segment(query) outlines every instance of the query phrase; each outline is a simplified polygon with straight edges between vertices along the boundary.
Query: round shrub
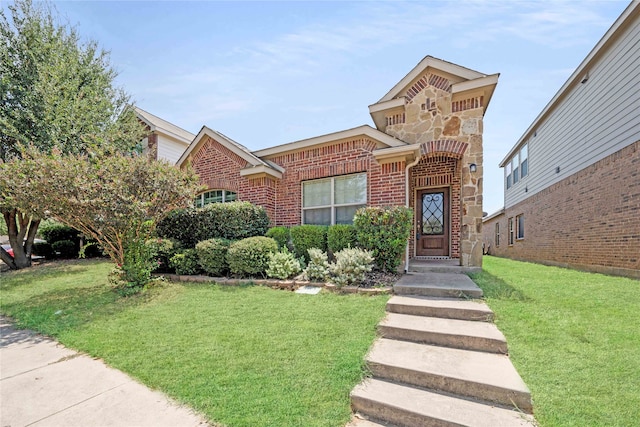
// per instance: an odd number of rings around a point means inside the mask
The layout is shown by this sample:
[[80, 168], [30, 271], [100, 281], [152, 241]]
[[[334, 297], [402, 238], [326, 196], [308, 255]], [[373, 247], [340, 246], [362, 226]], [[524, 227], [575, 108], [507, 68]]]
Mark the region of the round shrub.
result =
[[334, 254], [348, 247], [355, 247], [357, 244], [356, 231], [354, 225], [344, 224], [330, 225], [327, 231], [327, 248], [330, 253]]
[[279, 226], [277, 227], [273, 227], [269, 229], [265, 235], [274, 239], [278, 244], [279, 248], [288, 248], [289, 238], [290, 240], [290, 236], [289, 227]]
[[226, 256], [231, 242], [230, 240], [217, 238], [219, 239], [211, 239], [199, 242], [196, 246], [196, 250], [198, 257], [198, 262], [203, 271], [214, 276], [222, 276], [228, 269], [228, 265], [226, 261]]
[[268, 267], [266, 271], [268, 277], [280, 279], [284, 280], [292, 277], [301, 271], [301, 267], [299, 262], [286, 248], [279, 252], [270, 253], [269, 258]]
[[305, 275], [308, 280], [321, 282], [325, 281], [329, 273], [329, 266], [328, 257], [326, 253], [321, 250], [316, 248], [313, 248], [308, 250], [309, 257], [310, 259], [306, 269], [305, 270]]
[[372, 255], [369, 251], [358, 248], [347, 248], [335, 254], [335, 261], [329, 268], [334, 284], [339, 287], [350, 285], [357, 285], [364, 281], [367, 272], [371, 272], [374, 259]]
[[227, 254], [227, 262], [232, 273], [243, 276], [250, 275], [263, 275], [268, 267], [269, 257], [270, 254], [278, 251], [278, 246], [276, 241], [272, 238], [261, 236], [257, 236], [240, 240], [231, 244]]
[[76, 258], [79, 252], [78, 245], [74, 242], [70, 240], [60, 240], [53, 243], [52, 246], [53, 251], [58, 257], [63, 259]]
[[255, 236], [264, 236], [268, 229], [270, 221], [265, 209], [261, 206], [254, 205], [248, 202], [243, 202], [238, 201], [226, 203], [215, 203], [205, 206], [199, 214], [203, 216], [201, 222], [207, 225], [208, 233], [206, 239], [215, 238], [223, 238], [231, 240], [238, 240]]
[[207, 238], [201, 238], [202, 231], [205, 227], [201, 225], [198, 217], [198, 210], [194, 208], [189, 208], [185, 209], [178, 209], [171, 211], [157, 224], [156, 233], [160, 238], [177, 240], [184, 248], [194, 248], [198, 241], [205, 240]]
[[374, 257], [376, 266], [381, 270], [395, 273], [401, 261], [401, 257], [406, 247], [412, 226], [413, 210], [403, 206], [395, 206], [386, 208], [376, 207], [368, 207], [359, 209], [354, 216], [354, 224], [359, 245], [363, 248], [371, 251]]
[[53, 249], [51, 244], [47, 242], [34, 242], [32, 249], [32, 254], [36, 256], [41, 256], [48, 259], [53, 257], [54, 253]]
[[44, 240], [51, 244], [60, 241], [71, 241], [78, 245], [80, 240], [80, 234], [78, 230], [57, 222], [47, 221], [48, 222], [40, 226], [38, 232]]
[[326, 251], [327, 226], [317, 225], [299, 225], [301, 226], [292, 227], [290, 231], [292, 243], [296, 257], [304, 257], [307, 262], [309, 260], [308, 249], [317, 248]]
[[194, 275], [199, 273], [198, 257], [195, 249], [185, 249], [171, 257], [170, 262], [170, 266], [175, 270], [176, 274], [181, 275]]
[[154, 271], [166, 272], [170, 271], [170, 259], [182, 249], [182, 244], [180, 241], [173, 239], [159, 238], [147, 239], [145, 245], [149, 248], [152, 258], [155, 259], [156, 264]]

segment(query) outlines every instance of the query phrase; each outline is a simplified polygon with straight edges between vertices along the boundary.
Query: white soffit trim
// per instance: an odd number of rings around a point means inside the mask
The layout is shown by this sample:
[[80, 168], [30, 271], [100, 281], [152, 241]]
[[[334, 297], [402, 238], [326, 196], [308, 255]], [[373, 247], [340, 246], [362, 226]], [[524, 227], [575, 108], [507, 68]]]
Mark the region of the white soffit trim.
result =
[[157, 131], [173, 138], [186, 145], [190, 144], [196, 136], [193, 134], [173, 124], [138, 107], [134, 107], [134, 111], [138, 119], [146, 123], [152, 132]]
[[378, 130], [373, 128], [368, 125], [364, 125], [358, 127], [346, 130], [285, 144], [253, 152], [254, 156], [262, 157], [269, 156], [302, 149], [326, 143], [359, 136], [366, 136], [377, 141], [381, 142], [390, 147], [405, 146], [406, 143]]
[[279, 171], [267, 166], [263, 165], [259, 165], [250, 168], [240, 169], [240, 176], [249, 176], [266, 174], [275, 178], [280, 179], [282, 178], [282, 172]]
[[388, 101], [398, 96], [402, 90], [414, 80], [422, 75], [428, 67], [440, 70], [450, 74], [456, 75], [468, 80], [478, 79], [487, 75], [431, 56], [427, 56], [417, 65], [384, 96], [375, 104]]
[[499, 73], [494, 74], [467, 81], [456, 83], [451, 86], [453, 94], [480, 88], [487, 86], [494, 85], [498, 84]]
[[395, 98], [391, 100], [370, 105], [368, 108], [370, 113], [380, 112], [386, 110], [393, 108], [404, 106], [406, 103], [406, 98], [402, 97], [398, 97], [400, 98]]

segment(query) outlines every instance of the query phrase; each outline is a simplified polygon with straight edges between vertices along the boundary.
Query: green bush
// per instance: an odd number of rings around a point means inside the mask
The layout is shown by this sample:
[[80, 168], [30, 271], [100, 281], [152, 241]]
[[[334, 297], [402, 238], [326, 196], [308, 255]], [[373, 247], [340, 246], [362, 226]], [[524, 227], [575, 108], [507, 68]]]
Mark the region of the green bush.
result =
[[283, 251], [271, 253], [269, 256], [268, 266], [266, 272], [268, 277], [272, 278], [276, 278], [284, 280], [292, 277], [301, 271], [301, 267], [299, 261], [285, 248], [281, 250]]
[[374, 257], [376, 266], [381, 270], [395, 273], [401, 261], [402, 254], [406, 247], [412, 225], [413, 214], [412, 210], [403, 206], [397, 206], [388, 208], [372, 207], [361, 208], [357, 211], [354, 218], [354, 224], [359, 245], [363, 248], [371, 251]]
[[178, 275], [195, 275], [199, 273], [200, 269], [198, 263], [198, 257], [196, 249], [185, 249], [173, 256], [170, 260], [170, 267], [173, 268]]
[[79, 258], [91, 258], [104, 256], [102, 248], [97, 241], [93, 240], [88, 240], [80, 249], [79, 254]]
[[324, 282], [329, 274], [329, 266], [328, 257], [326, 253], [319, 249], [315, 248], [308, 249], [308, 254], [310, 259], [308, 264], [305, 270], [305, 275], [308, 280], [313, 281]]
[[154, 259], [152, 250], [148, 247], [143, 239], [132, 236], [126, 242], [124, 249], [124, 261], [121, 267], [123, 273], [122, 278], [125, 286], [119, 289], [126, 295], [133, 294], [143, 289], [146, 284], [151, 280], [151, 273], [157, 264]]
[[201, 238], [202, 231], [205, 227], [199, 222], [198, 214], [199, 210], [191, 207], [186, 209], [179, 209], [171, 211], [162, 220], [157, 223], [156, 232], [159, 238], [177, 240], [184, 248], [194, 248], [198, 241], [206, 240], [206, 238]]
[[309, 259], [308, 249], [315, 248], [326, 251], [327, 226], [318, 225], [301, 225], [290, 228], [291, 240], [296, 257], [304, 257], [307, 262]]
[[182, 243], [175, 239], [154, 238], [146, 240], [145, 244], [150, 250], [152, 258], [155, 260], [154, 271], [165, 272], [171, 271], [170, 262], [171, 258], [182, 249]]
[[230, 271], [234, 274], [243, 276], [252, 275], [264, 275], [268, 267], [269, 257], [270, 254], [278, 251], [278, 246], [276, 241], [272, 238], [261, 236], [256, 236], [243, 239], [230, 245], [227, 255], [227, 261]]
[[59, 241], [72, 241], [79, 247], [80, 235], [79, 231], [71, 227], [56, 222], [46, 221], [48, 222], [40, 226], [38, 232], [42, 237], [45, 240], [52, 245]]
[[289, 247], [290, 232], [288, 227], [280, 226], [275, 227], [271, 227], [264, 236], [273, 238], [277, 242], [280, 249]]
[[63, 259], [76, 258], [79, 252], [78, 245], [74, 242], [70, 240], [57, 240], [52, 245], [52, 249], [56, 256]]
[[346, 248], [357, 246], [357, 240], [355, 227], [353, 225], [345, 224], [330, 225], [327, 231], [327, 248], [330, 253], [334, 254]]
[[338, 288], [349, 285], [358, 285], [364, 281], [367, 272], [372, 270], [374, 258], [371, 252], [358, 248], [347, 248], [335, 254], [335, 262], [331, 264], [329, 268], [333, 282]]
[[254, 236], [263, 236], [269, 228], [269, 219], [264, 208], [247, 202], [231, 202], [227, 203], [214, 203], [199, 209], [191, 208], [171, 211], [165, 218], [158, 223], [156, 231], [160, 238], [172, 238], [181, 242], [186, 248], [194, 248], [198, 242], [215, 238], [223, 238], [231, 240], [237, 240]]
[[36, 256], [41, 256], [49, 259], [53, 257], [54, 253], [53, 249], [51, 244], [47, 242], [34, 242], [32, 249], [32, 254]]
[[216, 238], [218, 239], [211, 239], [199, 242], [196, 246], [196, 250], [198, 257], [198, 262], [203, 271], [214, 276], [222, 276], [228, 269], [228, 265], [226, 261], [226, 257], [231, 241], [224, 239]]

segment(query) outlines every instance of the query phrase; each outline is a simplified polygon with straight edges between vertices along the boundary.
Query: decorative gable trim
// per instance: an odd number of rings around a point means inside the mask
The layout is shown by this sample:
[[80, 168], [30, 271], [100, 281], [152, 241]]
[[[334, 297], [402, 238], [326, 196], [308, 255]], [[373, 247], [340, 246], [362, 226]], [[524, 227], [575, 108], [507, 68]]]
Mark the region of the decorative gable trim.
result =
[[451, 88], [451, 82], [447, 79], [443, 77], [436, 74], [431, 73], [427, 73], [412, 85], [406, 92], [406, 97], [407, 101], [410, 101], [424, 89], [429, 86], [437, 88], [444, 91], [450, 92]]

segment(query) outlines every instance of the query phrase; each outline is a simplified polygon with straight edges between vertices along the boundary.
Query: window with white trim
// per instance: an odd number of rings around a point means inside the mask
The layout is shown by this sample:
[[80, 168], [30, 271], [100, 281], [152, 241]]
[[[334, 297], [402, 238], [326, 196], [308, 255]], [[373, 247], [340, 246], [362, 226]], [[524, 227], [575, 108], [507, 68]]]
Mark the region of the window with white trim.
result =
[[339, 224], [352, 224], [356, 210], [367, 205], [367, 177], [366, 173], [356, 174], [302, 182], [302, 224], [326, 225]]
[[520, 150], [520, 160], [521, 178], [524, 178], [528, 173], [528, 146], [526, 143]]
[[524, 144], [514, 155], [505, 166], [506, 184], [506, 188], [509, 189], [521, 179], [528, 175], [528, 144]]
[[505, 172], [507, 176], [506, 179], [506, 188], [509, 189], [512, 185], [512, 172], [511, 168], [512, 166], [510, 161], [509, 163], [507, 163]]
[[225, 190], [209, 190], [199, 195], [194, 199], [194, 203], [196, 208], [200, 208], [213, 203], [221, 203], [234, 201], [238, 198], [236, 192]]
[[522, 214], [517, 216], [516, 217], [516, 239], [519, 240], [524, 239], [525, 233], [524, 224], [525, 226], [524, 215]]
[[498, 222], [496, 222], [495, 227], [495, 246], [498, 247], [499, 247], [500, 243], [500, 223]]
[[514, 242], [514, 236], [515, 232], [514, 227], [514, 218], [512, 217], [508, 219], [508, 244], [513, 246]]

